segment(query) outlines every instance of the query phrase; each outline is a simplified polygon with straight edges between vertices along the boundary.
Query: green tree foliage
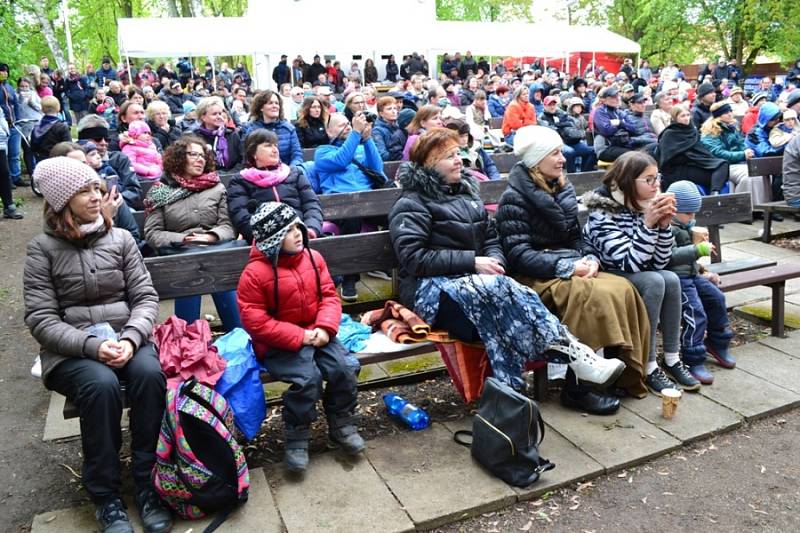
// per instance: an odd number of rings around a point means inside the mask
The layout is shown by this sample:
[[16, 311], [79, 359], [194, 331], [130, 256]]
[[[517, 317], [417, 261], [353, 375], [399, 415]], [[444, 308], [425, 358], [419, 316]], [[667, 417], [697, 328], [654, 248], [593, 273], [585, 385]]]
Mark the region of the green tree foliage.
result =
[[531, 8], [531, 0], [436, 0], [436, 15], [438, 20], [473, 21], [510, 21], [531, 20], [530, 6]]

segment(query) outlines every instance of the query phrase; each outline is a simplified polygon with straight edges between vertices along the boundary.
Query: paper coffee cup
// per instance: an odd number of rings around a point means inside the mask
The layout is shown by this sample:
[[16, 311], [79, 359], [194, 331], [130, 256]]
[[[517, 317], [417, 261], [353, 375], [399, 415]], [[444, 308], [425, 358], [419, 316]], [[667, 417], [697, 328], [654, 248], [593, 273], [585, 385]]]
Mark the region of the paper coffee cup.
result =
[[693, 227], [692, 230], [692, 240], [693, 244], [696, 244], [709, 241], [709, 232], [707, 228], [703, 227]]
[[675, 415], [682, 392], [676, 389], [669, 388], [661, 390], [662, 400], [662, 416], [667, 419], [672, 419]]

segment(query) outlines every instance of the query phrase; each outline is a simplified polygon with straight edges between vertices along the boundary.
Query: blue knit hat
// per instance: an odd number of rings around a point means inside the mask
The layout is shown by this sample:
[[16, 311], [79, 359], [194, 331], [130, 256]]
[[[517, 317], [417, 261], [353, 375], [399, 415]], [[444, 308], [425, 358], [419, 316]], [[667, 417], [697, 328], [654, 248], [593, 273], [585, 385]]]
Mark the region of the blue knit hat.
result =
[[675, 194], [676, 202], [676, 211], [679, 213], [696, 213], [700, 211], [701, 205], [701, 195], [696, 185], [690, 181], [684, 180], [673, 182], [668, 188], [666, 192]]

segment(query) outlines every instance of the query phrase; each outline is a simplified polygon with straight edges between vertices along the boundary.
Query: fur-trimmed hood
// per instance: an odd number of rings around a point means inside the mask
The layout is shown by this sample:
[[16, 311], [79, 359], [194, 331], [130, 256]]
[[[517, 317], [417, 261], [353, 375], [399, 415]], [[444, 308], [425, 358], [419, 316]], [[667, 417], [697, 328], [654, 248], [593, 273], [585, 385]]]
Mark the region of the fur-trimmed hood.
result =
[[611, 192], [607, 186], [603, 185], [594, 190], [587, 192], [581, 196], [581, 201], [589, 211], [598, 210], [606, 211], [615, 214], [628, 209], [625, 206], [613, 198]]
[[415, 192], [435, 200], [443, 200], [450, 196], [457, 194], [465, 194], [479, 199], [477, 182], [466, 171], [462, 170], [460, 183], [449, 185], [444, 184], [442, 176], [436, 171], [410, 162], [400, 166], [398, 173], [397, 180], [403, 190]]

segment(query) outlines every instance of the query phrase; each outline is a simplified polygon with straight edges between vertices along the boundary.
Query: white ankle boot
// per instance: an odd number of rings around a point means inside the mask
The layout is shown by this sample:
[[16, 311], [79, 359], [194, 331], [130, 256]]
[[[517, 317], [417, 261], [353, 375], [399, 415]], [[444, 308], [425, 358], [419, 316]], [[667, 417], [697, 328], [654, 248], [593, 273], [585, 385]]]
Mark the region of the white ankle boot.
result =
[[606, 359], [598, 356], [587, 346], [579, 341], [572, 334], [568, 333], [560, 342], [552, 345], [547, 350], [558, 352], [564, 355], [578, 380], [605, 386], [614, 382], [624, 370], [626, 366], [623, 362], [617, 359]]

